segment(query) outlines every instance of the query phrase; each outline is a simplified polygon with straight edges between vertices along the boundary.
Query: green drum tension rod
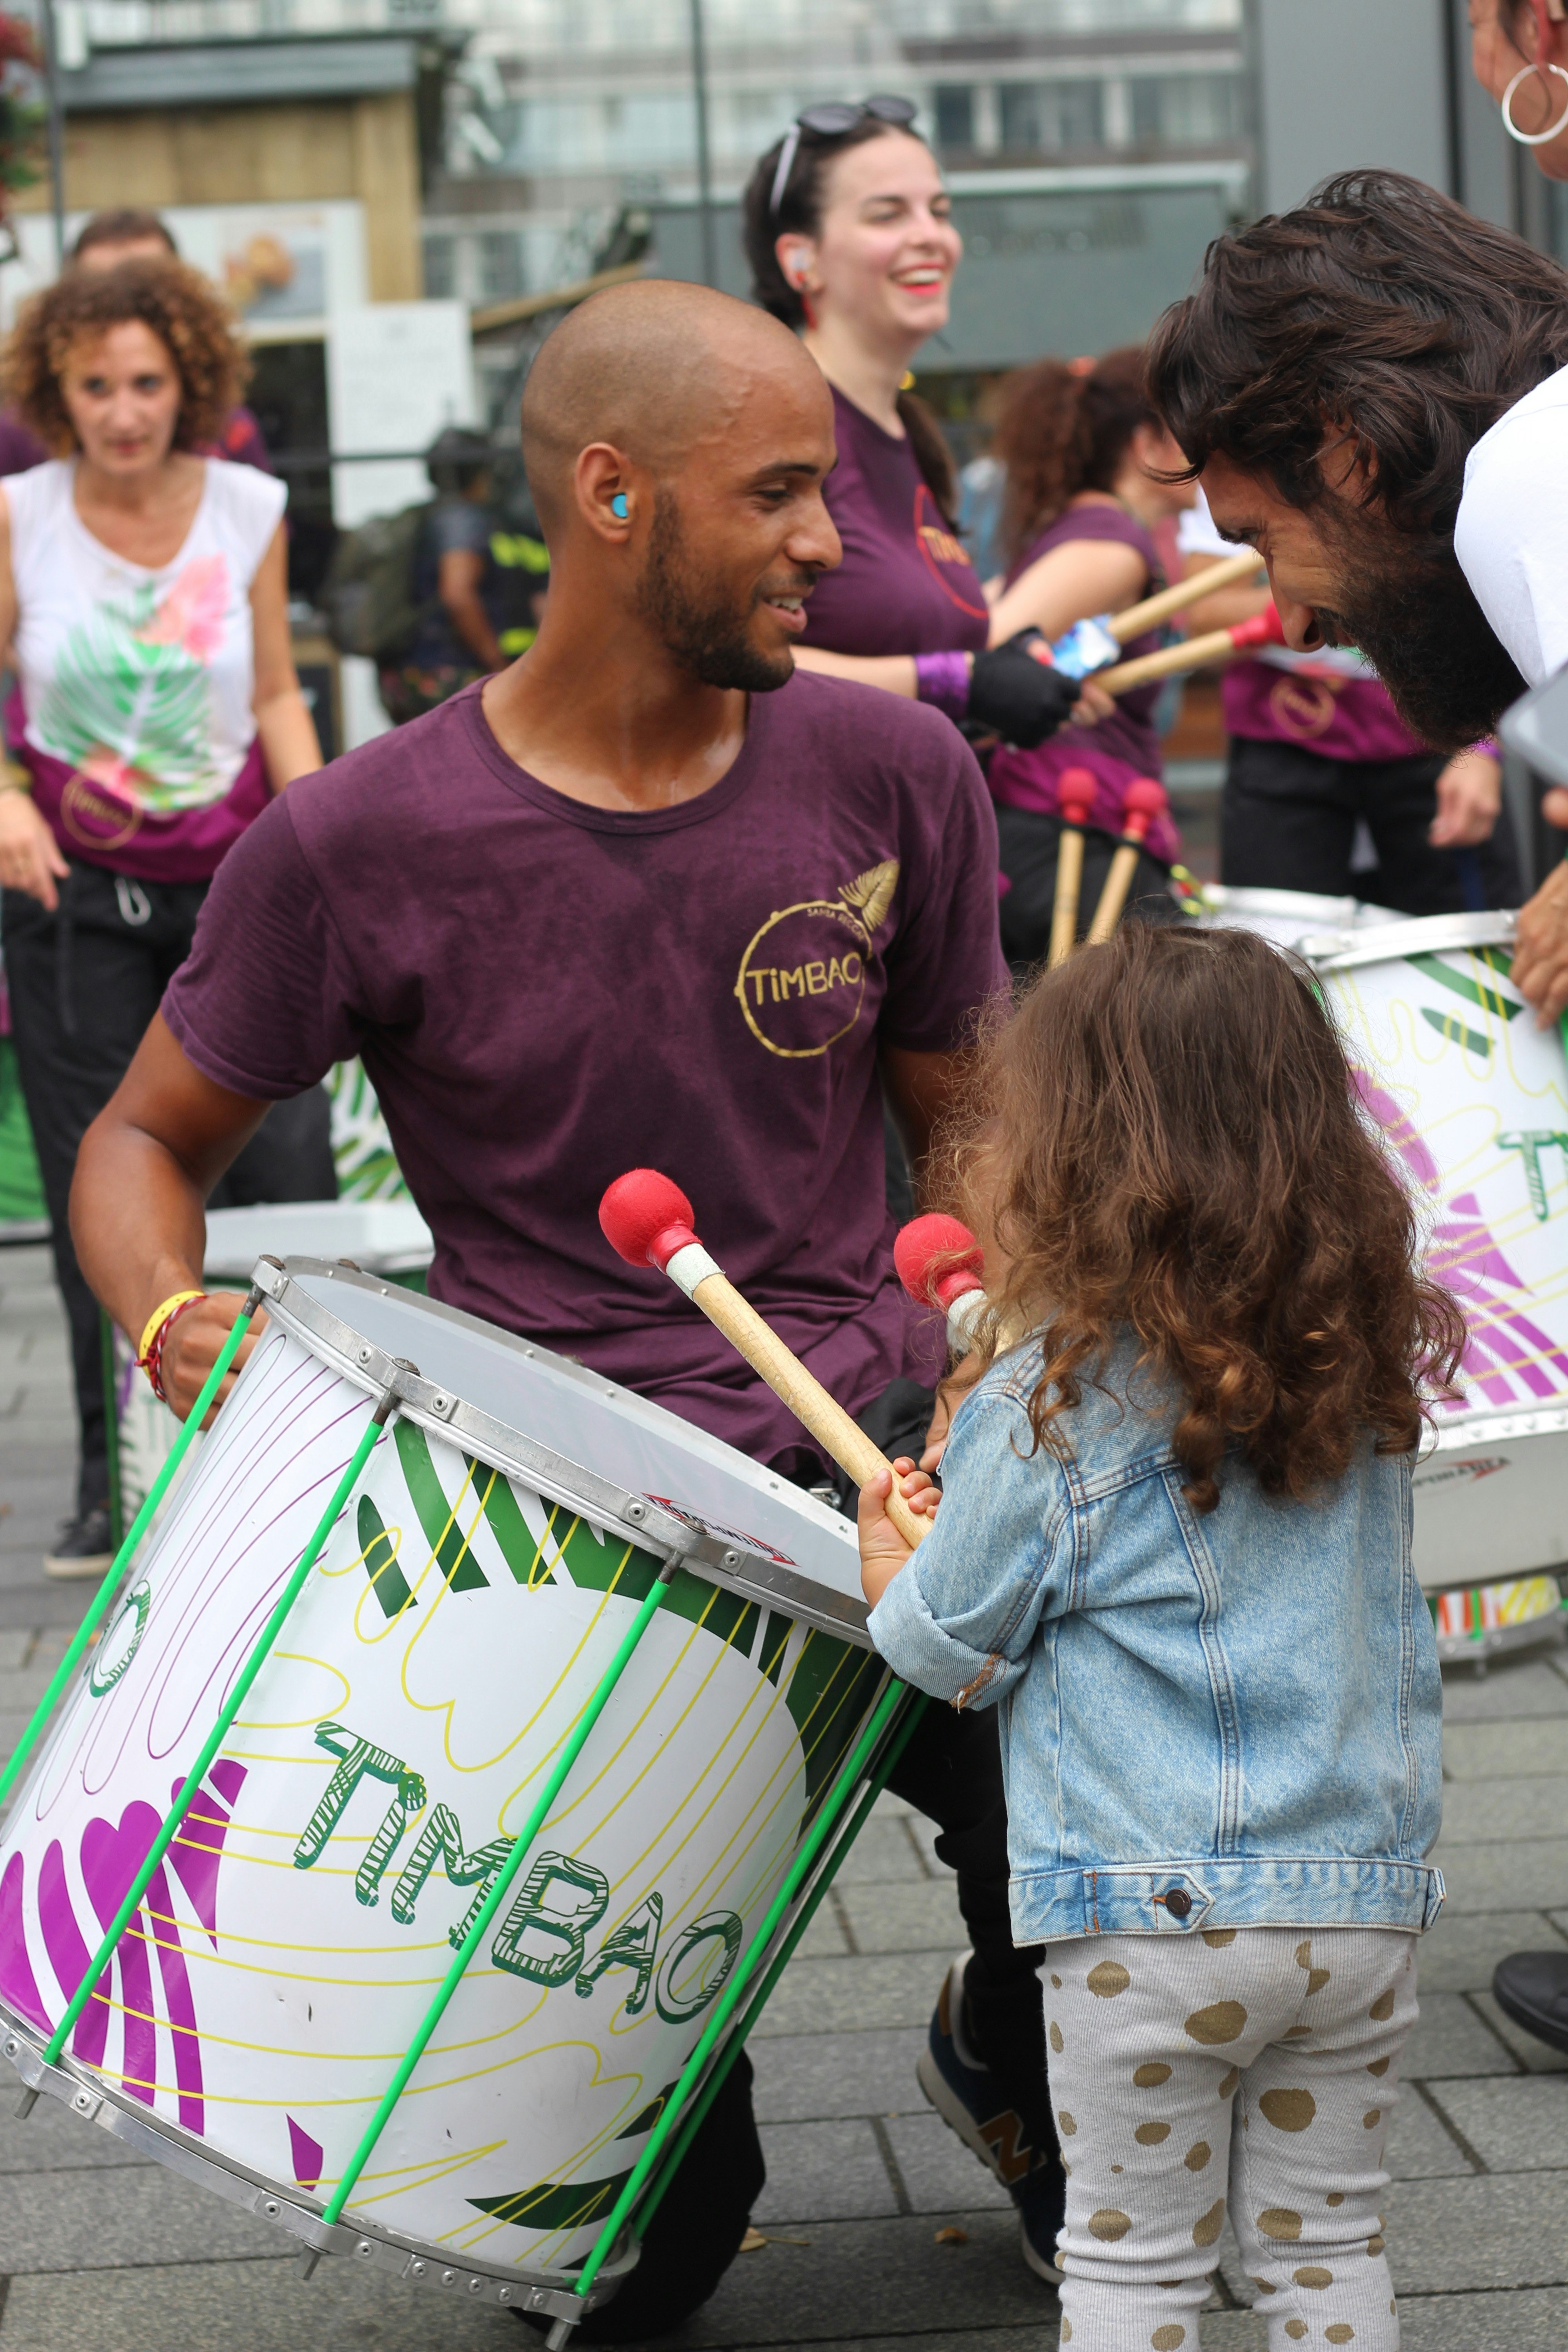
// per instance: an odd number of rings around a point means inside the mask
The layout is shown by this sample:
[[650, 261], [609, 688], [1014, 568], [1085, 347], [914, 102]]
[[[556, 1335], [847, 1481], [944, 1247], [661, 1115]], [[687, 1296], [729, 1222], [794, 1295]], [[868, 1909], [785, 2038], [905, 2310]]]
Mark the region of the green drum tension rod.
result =
[[[468, 1931], [323, 2213], [324, 2222], [336, 2225], [398, 2101], [478, 1948], [489, 1932], [558, 1793], [666, 1595], [682, 1559], [679, 1554], [666, 1562], [570, 1734], [507, 1859]], [[321, 2257], [314, 2249], [303, 2257], [302, 2273], [308, 2277]]]
[[[51, 2067], [58, 2063], [67, 2037], [80, 2015], [187, 1811], [346, 1503], [397, 1402], [395, 1391], [388, 1391], [376, 1404], [374, 1414], [273, 1611], [254, 1646], [195, 1764], [183, 1783], [119, 1909], [45, 2050], [45, 2060]], [[40, 2094], [25, 2090], [16, 2113], [27, 2116]]]
[[742, 2020], [725, 2045], [691, 2106], [679, 2137], [632, 2221], [633, 2234], [641, 2242], [661, 2201], [674, 2180], [706, 2116], [765, 2007], [772, 1993], [897, 1764], [928, 1702], [925, 1694], [914, 1693], [860, 1799], [768, 1968]]
[[[574, 2286], [574, 2294], [585, 2299], [630, 2210], [638, 2199], [711, 2053], [783, 1917], [805, 1883], [907, 1691], [903, 1683], [891, 1679], [867, 1727], [784, 1879], [762, 1924], [728, 1981], [696, 2046]], [[552, 2327], [547, 2339], [547, 2352], [561, 2352], [577, 2322], [562, 2319]]]
[[250, 1324], [262, 1295], [256, 1287], [251, 1288], [208, 1377], [106, 1574], [88, 1612], [50, 1681], [7, 1764], [0, 1773], [0, 1803], [4, 1802], [25, 1765], [40, 1733], [94, 1635], [142, 1538], [201, 1426]]

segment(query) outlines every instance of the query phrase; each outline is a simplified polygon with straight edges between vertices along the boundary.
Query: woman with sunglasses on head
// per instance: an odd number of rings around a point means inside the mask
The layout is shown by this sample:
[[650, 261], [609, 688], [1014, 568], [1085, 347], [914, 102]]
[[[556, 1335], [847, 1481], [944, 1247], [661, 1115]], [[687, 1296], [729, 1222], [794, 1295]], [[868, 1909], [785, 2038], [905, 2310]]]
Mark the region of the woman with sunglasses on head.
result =
[[891, 96], [810, 107], [756, 165], [743, 197], [744, 240], [757, 302], [801, 333], [833, 389], [838, 463], [824, 491], [844, 546], [844, 562], [814, 587], [796, 663], [933, 703], [973, 734], [1032, 747], [1070, 716], [1084, 691], [996, 630], [982, 584], [955, 534], [958, 492], [951, 458], [933, 416], [909, 389], [912, 354], [947, 322], [951, 283], [963, 250], [938, 167], [914, 126], [914, 103]]
[[[871, 98], [862, 106], [812, 107], [756, 167], [745, 194], [746, 245], [760, 304], [803, 335], [833, 390], [837, 463], [823, 491], [844, 547], [842, 565], [816, 581], [796, 664], [931, 702], [969, 730], [1036, 744], [1072, 712], [1082, 690], [1019, 646], [994, 646], [986, 596], [954, 533], [955, 482], [938, 426], [904, 383], [913, 352], [947, 320], [949, 285], [962, 250], [940, 175], [904, 99]], [[988, 1718], [931, 1710], [889, 1786], [939, 1824], [938, 1855], [956, 1871], [958, 1897], [973, 1948], [947, 1973], [917, 2074], [926, 2097], [1007, 2188], [1019, 2212], [1023, 2257], [1037, 2275], [1056, 2282], [1055, 2246], [1067, 2189], [1050, 2107], [1033, 1948], [1015, 1947], [1007, 1906], [1006, 1822], [998, 1745]], [[898, 1383], [900, 1423], [876, 1429], [885, 1451], [919, 1453], [933, 1420], [935, 1398], [905, 1381]]]

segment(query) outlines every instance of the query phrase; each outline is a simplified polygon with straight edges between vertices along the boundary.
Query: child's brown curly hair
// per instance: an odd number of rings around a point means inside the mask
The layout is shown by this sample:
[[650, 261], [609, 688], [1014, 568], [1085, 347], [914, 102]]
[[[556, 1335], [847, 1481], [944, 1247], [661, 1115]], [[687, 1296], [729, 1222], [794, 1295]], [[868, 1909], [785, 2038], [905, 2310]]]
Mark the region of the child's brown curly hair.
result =
[[947, 1149], [950, 1192], [1005, 1269], [979, 1338], [981, 1364], [1005, 1346], [1004, 1332], [1034, 1331], [1044, 1349], [1044, 1370], [1028, 1405], [1037, 1444], [1070, 1451], [1057, 1420], [1097, 1377], [1120, 1330], [1136, 1334], [1142, 1362], [1167, 1380], [1183, 1402], [1172, 1441], [1195, 1511], [1215, 1507], [1224, 1455], [1237, 1448], [1270, 1495], [1303, 1499], [1343, 1474], [1369, 1430], [1381, 1453], [1414, 1452], [1423, 1425], [1422, 1387], [1447, 1390], [1467, 1336], [1457, 1302], [1420, 1275], [1414, 1207], [1361, 1107], [1343, 1047], [1310, 974], [1253, 933], [1129, 923], [1107, 945], [1086, 948], [1032, 983], [1013, 1015], [981, 1042]]
[[141, 321], [166, 345], [181, 378], [183, 397], [172, 446], [185, 451], [216, 440], [249, 375], [250, 362], [233, 318], [219, 294], [200, 272], [174, 257], [133, 259], [106, 272], [72, 271], [26, 303], [0, 357], [0, 394], [56, 456], [70, 456], [79, 445], [60, 393], [60, 375], [72, 347], [130, 321]]

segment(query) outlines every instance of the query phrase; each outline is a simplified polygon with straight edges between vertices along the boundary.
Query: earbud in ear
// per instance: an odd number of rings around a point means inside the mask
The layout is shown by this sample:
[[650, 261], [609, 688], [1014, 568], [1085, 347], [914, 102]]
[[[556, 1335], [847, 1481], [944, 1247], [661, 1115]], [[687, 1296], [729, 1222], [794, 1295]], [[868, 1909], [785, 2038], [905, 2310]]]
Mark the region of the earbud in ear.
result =
[[627, 520], [629, 513], [627, 495], [620, 492], [612, 498], [611, 504], [612, 512], [617, 520]]

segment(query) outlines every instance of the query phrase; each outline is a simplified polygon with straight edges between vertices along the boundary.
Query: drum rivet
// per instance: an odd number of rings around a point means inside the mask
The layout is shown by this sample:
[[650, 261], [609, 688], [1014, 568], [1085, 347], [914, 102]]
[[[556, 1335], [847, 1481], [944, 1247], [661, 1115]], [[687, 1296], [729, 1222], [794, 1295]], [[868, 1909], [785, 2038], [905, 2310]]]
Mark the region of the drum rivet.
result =
[[411, 2265], [412, 2275], [417, 2278], [422, 2278], [426, 2273], [426, 2265], [423, 2260], [416, 2259]]
[[457, 2273], [451, 2269], [443, 2270], [441, 2283], [445, 2284], [453, 2284]]
[[372, 2242], [362, 2240], [356, 2247], [356, 2252], [362, 2256], [370, 2257], [374, 2252]]
[[502, 2304], [510, 2303], [510, 2290], [509, 2286], [503, 2285], [498, 2291], [498, 2301]]
[[474, 2276], [469, 2279], [468, 2289], [471, 2294], [481, 2292], [484, 2282], [479, 2276]]
[[84, 2112], [89, 2111], [94, 2104], [92, 2095], [84, 2090], [77, 2094], [74, 2102], [75, 2107]]
[[5, 2044], [5, 2053], [6, 2057], [13, 2058], [16, 2056], [20, 2044], [13, 2038]]
[[363, 1363], [367, 1363], [371, 1360], [372, 1349], [367, 1346], [363, 1346], [359, 1351], [359, 1360]]
[[720, 1565], [728, 1570], [739, 1567], [741, 1556], [735, 1549], [727, 1549], [723, 1554]]
[[263, 2212], [269, 2218], [277, 2218], [279, 2211], [279, 2205], [276, 2200], [267, 2200], [264, 2203]]
[[635, 1521], [643, 1519], [646, 1516], [646, 1506], [640, 1502], [633, 1501], [626, 1506], [626, 1516]]

